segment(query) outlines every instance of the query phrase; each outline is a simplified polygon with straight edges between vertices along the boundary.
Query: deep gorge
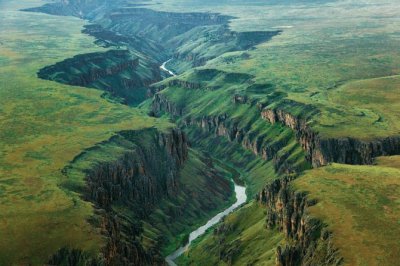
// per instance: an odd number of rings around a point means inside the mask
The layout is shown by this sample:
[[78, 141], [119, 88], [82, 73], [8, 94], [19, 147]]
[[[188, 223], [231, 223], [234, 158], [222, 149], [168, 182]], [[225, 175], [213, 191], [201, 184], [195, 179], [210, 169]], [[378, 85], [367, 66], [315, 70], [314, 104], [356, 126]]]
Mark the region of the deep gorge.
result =
[[[245, 51], [278, 35], [281, 31], [234, 32], [228, 26], [232, 17], [211, 13], [179, 13], [155, 11], [144, 8], [120, 8], [118, 2], [94, 9], [90, 1], [65, 1], [29, 10], [57, 15], [70, 15], [88, 19], [92, 24], [86, 26], [83, 32], [94, 37], [96, 44], [112, 49], [106, 52], [79, 55], [39, 70], [38, 74], [40, 78], [76, 86], [89, 87], [105, 91], [103, 98], [132, 106], [140, 106], [140, 110], [154, 117], [169, 116], [178, 127], [164, 132], [154, 129], [121, 132], [107, 142], [124, 148], [125, 152], [106, 162], [100, 162], [85, 170], [85, 188], [79, 191], [85, 200], [94, 204], [95, 214], [90, 221], [105, 238], [105, 245], [97, 257], [66, 247], [50, 258], [49, 264], [60, 265], [164, 265], [165, 248], [182, 244], [178, 242], [185, 238], [181, 234], [207, 218], [212, 213], [224, 207], [231, 198], [232, 188], [223, 171], [213, 164], [207, 149], [211, 146], [216, 150], [232, 145], [237, 150], [251, 152], [245, 159], [235, 162], [223, 160], [251, 176], [250, 165], [256, 161], [274, 173], [262, 185], [255, 181], [251, 188], [251, 198], [265, 210], [265, 230], [278, 230], [290, 244], [276, 247], [276, 265], [341, 265], [343, 261], [340, 251], [333, 245], [331, 235], [323, 222], [308, 215], [307, 209], [317, 203], [308, 199], [305, 193], [295, 191], [290, 184], [302, 171], [335, 163], [358, 165], [371, 165], [377, 156], [400, 154], [400, 138], [396, 136], [368, 141], [351, 138], [323, 138], [310, 127], [309, 118], [319, 112], [309, 105], [310, 116], [300, 117], [284, 110], [285, 104], [298, 104], [283, 100], [284, 94], [270, 93], [268, 102], [261, 102], [248, 96], [243, 91], [257, 90], [258, 85], [268, 87], [267, 84], [255, 84], [253, 75], [241, 73], [230, 73], [215, 69], [192, 69], [204, 66], [208, 61], [228, 52]], [[219, 95], [227, 98], [230, 106], [208, 112], [203, 109], [195, 114], [193, 103], [202, 92], [218, 92], [228, 85], [238, 89]], [[191, 183], [182, 182], [185, 171], [207, 184], [203, 190], [192, 190]], [[171, 57], [170, 68], [176, 73], [186, 75], [187, 79], [176, 77], [170, 78], [158, 68]], [[65, 170], [67, 176], [76, 163], [87, 159], [88, 154], [102, 148], [100, 146], [89, 149]], [[220, 255], [225, 262], [233, 262], [238, 247]], [[215, 235], [223, 236], [228, 230], [223, 223], [215, 228]], [[204, 44], [202, 51], [192, 52], [191, 42]], [[173, 228], [168, 232], [164, 232], [165, 228], [156, 228], [155, 221], [164, 223]], [[144, 224], [150, 224], [157, 232], [147, 232]], [[150, 244], [144, 241], [151, 234], [158, 238], [149, 240]], [[222, 44], [224, 48], [216, 51], [212, 48]], [[174, 241], [170, 236], [178, 236]]]

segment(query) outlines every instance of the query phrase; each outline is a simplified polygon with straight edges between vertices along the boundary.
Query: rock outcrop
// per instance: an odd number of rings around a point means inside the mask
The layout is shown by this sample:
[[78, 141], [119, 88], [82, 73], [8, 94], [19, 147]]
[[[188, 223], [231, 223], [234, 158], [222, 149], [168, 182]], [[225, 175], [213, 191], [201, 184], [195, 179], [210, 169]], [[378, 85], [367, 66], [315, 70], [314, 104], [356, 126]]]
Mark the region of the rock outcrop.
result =
[[[113, 143], [121, 143], [131, 148], [113, 161], [98, 164], [86, 171], [86, 179], [87, 185], [85, 191], [81, 192], [85, 200], [93, 203], [95, 207], [95, 215], [88, 220], [94, 227], [98, 228], [106, 240], [101, 252], [96, 258], [79, 250], [62, 249], [50, 259], [49, 264], [55, 265], [164, 265], [165, 261], [158, 248], [154, 247], [150, 249], [143, 246], [140, 237], [143, 231], [142, 222], [157, 206], [159, 202], [168, 197], [174, 197], [179, 189], [178, 180], [180, 170], [188, 158], [188, 143], [184, 133], [176, 129], [172, 129], [165, 133], [154, 129], [146, 129], [137, 131], [124, 131], [111, 138], [108, 142]], [[115, 206], [126, 208], [133, 213], [129, 214], [120, 211]], [[72, 163], [83, 159], [84, 153]]]
[[289, 163], [287, 161], [289, 154], [278, 152], [286, 145], [289, 140], [286, 138], [282, 138], [271, 143], [265, 142], [264, 136], [255, 137], [251, 134], [249, 134], [249, 128], [245, 127], [240, 127], [238, 121], [235, 121], [229, 118], [227, 114], [215, 116], [192, 117], [188, 117], [183, 106], [180, 106], [168, 100], [168, 98], [162, 93], [156, 93], [153, 99], [151, 114], [156, 116], [166, 112], [178, 119], [184, 118], [181, 122], [181, 126], [196, 126], [211, 134], [225, 137], [230, 141], [234, 141], [240, 143], [245, 148], [260, 156], [265, 160], [273, 160], [277, 172], [286, 174], [296, 172], [299, 170], [294, 167]]
[[278, 247], [276, 251], [276, 264], [280, 266], [303, 265], [340, 265], [343, 260], [338, 251], [332, 244], [331, 234], [327, 231], [323, 223], [307, 214], [307, 208], [316, 204], [316, 201], [308, 200], [306, 194], [302, 192], [297, 192], [290, 188], [290, 182], [295, 177], [285, 177], [285, 178], [277, 180], [266, 186], [258, 196], [258, 201], [262, 203], [266, 208], [267, 212], [266, 224], [269, 229], [275, 228], [284, 233], [285, 237], [289, 240], [287, 245], [283, 247]]
[[125, 139], [132, 140], [137, 139], [142, 134], [150, 134], [154, 137], [145, 145], [140, 145], [141, 141], [135, 141], [136, 145], [135, 149], [125, 154], [117, 160], [112, 162], [100, 165], [89, 171], [87, 175], [88, 190], [86, 194], [89, 200], [95, 202], [98, 207], [109, 210], [114, 202], [138, 205], [143, 213], [164, 196], [172, 195], [177, 188], [176, 185], [178, 172], [187, 158], [188, 154], [188, 147], [185, 135], [180, 130], [173, 130], [168, 134], [152, 132], [148, 130], [142, 132], [128, 131], [120, 133]]
[[43, 79], [56, 81], [62, 83], [75, 86], [88, 87], [104, 90], [114, 98], [121, 99], [123, 103], [130, 104], [137, 104], [146, 99], [147, 91], [150, 90], [150, 85], [162, 79], [160, 68], [156, 65], [143, 65], [147, 62], [141, 62], [140, 59], [132, 54], [127, 50], [110, 50], [106, 52], [93, 53], [78, 55], [42, 69], [38, 73], [38, 77]]
[[[45, 67], [38, 72], [38, 78], [53, 80], [71, 85], [80, 86], [85, 87], [98, 80], [106, 77], [118, 74], [124, 71], [134, 71], [139, 64], [139, 58], [132, 58], [127, 50], [113, 50], [103, 53], [94, 53], [76, 56], [70, 59], [67, 59], [54, 65]], [[75, 69], [75, 73], [70, 73], [70, 69]], [[107, 60], [112, 61], [112, 64], [106, 64]], [[80, 70], [80, 74], [76, 74], [76, 69]]]
[[366, 141], [348, 137], [338, 138], [321, 138], [317, 132], [313, 131], [306, 120], [295, 116], [281, 109], [264, 109], [261, 114], [263, 118], [273, 124], [279, 122], [295, 131], [297, 139], [307, 154], [307, 159], [316, 167], [326, 165], [331, 162], [350, 164], [372, 164], [375, 157], [380, 156], [384, 156], [400, 154], [400, 136], [382, 138]]

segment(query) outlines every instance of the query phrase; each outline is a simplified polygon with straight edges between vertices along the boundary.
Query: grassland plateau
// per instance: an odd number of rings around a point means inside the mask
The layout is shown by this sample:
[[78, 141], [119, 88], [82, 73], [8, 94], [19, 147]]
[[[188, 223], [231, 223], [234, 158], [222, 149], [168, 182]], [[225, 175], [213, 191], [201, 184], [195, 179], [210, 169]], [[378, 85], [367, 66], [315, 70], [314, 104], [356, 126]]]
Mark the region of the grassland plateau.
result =
[[[197, 1], [74, 0], [45, 2], [37, 0], [0, 1], [0, 265], [166, 265], [165, 257], [186, 242], [189, 233], [234, 202], [232, 172], [241, 174], [239, 182], [246, 185], [248, 202], [192, 243], [188, 251], [175, 261], [178, 265], [397, 265], [399, 252], [400, 190], [400, 97], [400, 5], [394, 0], [331, 1], [325, 0], [299, 1]], [[160, 65], [177, 74], [173, 76]]]

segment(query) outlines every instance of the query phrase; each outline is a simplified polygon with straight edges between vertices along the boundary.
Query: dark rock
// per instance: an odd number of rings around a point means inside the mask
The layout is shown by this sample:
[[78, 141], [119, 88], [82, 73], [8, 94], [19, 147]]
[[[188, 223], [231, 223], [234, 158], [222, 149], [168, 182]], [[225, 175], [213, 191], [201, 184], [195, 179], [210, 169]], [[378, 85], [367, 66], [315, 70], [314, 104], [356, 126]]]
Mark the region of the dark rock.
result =
[[365, 141], [354, 138], [330, 138], [324, 139], [320, 137], [318, 133], [312, 130], [308, 125], [307, 120], [295, 116], [281, 109], [264, 109], [261, 116], [273, 124], [279, 122], [291, 128], [296, 132], [296, 136], [301, 145], [306, 152], [308, 160], [316, 167], [326, 165], [331, 162], [350, 164], [372, 164], [375, 157], [380, 156], [384, 156], [400, 154], [400, 136], [395, 136], [383, 138], [379, 138], [369, 141]]
[[282, 179], [277, 180], [265, 187], [258, 197], [258, 201], [265, 205], [267, 212], [266, 224], [269, 229], [275, 228], [284, 233], [285, 237], [289, 240], [287, 245], [283, 247], [278, 247], [276, 251], [276, 264], [285, 266], [290, 265], [340, 265], [343, 260], [338, 251], [331, 243], [331, 234], [326, 230], [325, 225], [318, 220], [309, 216], [306, 211], [308, 207], [316, 204], [316, 201], [308, 201], [305, 193], [293, 191], [290, 187], [290, 183], [295, 177], [289, 176]]

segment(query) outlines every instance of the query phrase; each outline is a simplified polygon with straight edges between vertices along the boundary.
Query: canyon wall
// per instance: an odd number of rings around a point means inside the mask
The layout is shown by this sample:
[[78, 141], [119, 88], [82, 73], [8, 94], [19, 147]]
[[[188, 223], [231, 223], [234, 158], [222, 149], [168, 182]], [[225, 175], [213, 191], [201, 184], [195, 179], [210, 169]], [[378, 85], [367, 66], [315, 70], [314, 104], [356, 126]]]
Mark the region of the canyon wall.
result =
[[148, 92], [151, 84], [162, 79], [161, 71], [157, 65], [148, 65], [138, 57], [132, 54], [127, 50], [110, 50], [106, 52], [93, 53], [78, 55], [74, 57], [43, 68], [38, 73], [38, 77], [43, 79], [56, 81], [62, 83], [77, 86], [95, 88], [108, 92], [113, 99], [121, 99], [122, 103], [134, 105], [140, 103], [148, 97]]
[[[160, 199], [164, 196], [173, 195], [177, 188], [177, 178], [179, 170], [182, 167], [188, 156], [188, 146], [186, 137], [181, 131], [174, 129], [168, 134], [156, 132], [155, 130], [133, 131], [122, 132], [121, 135], [126, 139], [135, 143], [136, 148], [126, 153], [116, 161], [99, 165], [88, 172], [87, 176], [88, 190], [86, 194], [89, 200], [95, 202], [100, 208], [109, 209], [114, 202], [136, 204], [144, 211], [155, 204]], [[140, 137], [147, 138], [144, 134], [149, 134], [154, 136], [145, 142], [146, 145], [141, 144]]]
[[380, 156], [384, 156], [400, 154], [400, 136], [396, 136], [376, 139], [367, 141], [348, 137], [338, 138], [321, 138], [318, 133], [312, 130], [309, 126], [306, 120], [295, 116], [281, 109], [265, 109], [260, 113], [264, 119], [273, 124], [279, 122], [292, 129], [296, 134], [298, 140], [307, 154], [307, 159], [312, 162], [314, 167], [326, 165], [331, 162], [350, 164], [372, 164], [375, 157]]
[[[244, 95], [232, 95], [232, 102], [235, 104], [249, 104], [257, 107], [260, 111], [262, 118], [272, 124], [280, 123], [289, 128], [293, 131], [297, 140], [306, 154], [306, 158], [314, 167], [318, 167], [326, 165], [332, 162], [347, 164], [372, 164], [375, 157], [400, 154], [400, 136], [395, 136], [370, 140], [362, 140], [348, 137], [336, 138], [323, 138], [316, 132], [312, 129], [306, 119], [291, 114], [282, 109], [274, 109], [264, 108]], [[282, 164], [285, 160], [284, 156], [278, 157], [277, 154], [280, 149], [285, 146], [287, 139], [271, 144], [266, 144], [260, 145], [261, 139], [251, 140], [245, 136], [249, 128], [239, 128], [238, 123], [231, 120], [227, 114], [216, 116], [204, 116], [200, 118], [194, 118], [185, 116], [184, 124], [189, 125], [196, 125], [212, 133], [222, 136], [226, 136], [229, 140], [241, 142], [245, 147], [267, 160], [274, 159], [277, 163], [277, 170], [282, 169]], [[153, 100], [151, 114], [156, 115], [159, 113], [166, 112], [177, 118], [182, 117], [189, 112], [185, 108], [184, 104], [180, 104], [170, 101], [166, 96], [161, 93], [156, 93]], [[188, 89], [194, 89], [211, 90], [216, 88], [209, 88], [200, 84], [187, 81], [173, 80], [166, 85], [160, 85], [159, 89], [164, 89], [170, 86], [179, 86]], [[293, 172], [297, 170], [286, 164], [284, 168], [286, 172]]]
[[307, 212], [307, 208], [316, 204], [316, 201], [307, 199], [307, 195], [302, 192], [297, 192], [290, 187], [290, 182], [295, 177], [285, 177], [285, 178], [277, 180], [266, 186], [258, 196], [258, 201], [265, 206], [267, 213], [266, 224], [267, 228], [271, 229], [275, 228], [283, 233], [288, 240], [286, 245], [282, 247], [278, 247], [276, 251], [276, 265], [282, 266], [295, 265], [340, 265], [343, 260], [338, 250], [333, 246], [331, 235], [320, 221], [310, 216]]
[[[266, 160], [271, 160], [274, 162], [275, 170], [279, 173], [292, 173], [301, 171], [287, 161], [287, 160], [290, 155], [289, 153], [280, 153], [280, 152], [290, 140], [290, 136], [275, 141], [267, 144], [264, 139], [266, 136], [253, 137], [252, 134], [249, 134], [250, 128], [246, 127], [240, 127], [238, 121], [235, 121], [229, 118], [227, 114], [222, 114], [224, 115], [212, 116], [192, 117], [186, 116], [181, 122], [182, 126], [197, 126], [205, 131], [218, 136], [224, 136], [230, 141], [234, 141], [240, 143], [244, 148], [249, 150]], [[186, 113], [184, 106], [180, 106], [175, 103], [170, 101], [161, 93], [156, 93], [153, 98], [151, 114], [156, 116], [164, 112], [168, 113], [177, 119], [183, 117]], [[305, 167], [304, 164], [298, 167]]]
[[89, 219], [94, 227], [98, 228], [105, 239], [105, 245], [98, 256], [89, 255], [82, 251], [63, 248], [48, 261], [52, 265], [160, 265], [165, 265], [164, 259], [160, 252], [160, 247], [146, 248], [141, 241], [141, 235], [143, 231], [142, 222], [158, 205], [163, 199], [176, 196], [180, 188], [178, 184], [179, 173], [188, 158], [188, 145], [186, 137], [180, 130], [172, 129], [165, 133], [154, 129], [147, 129], [136, 131], [125, 131], [110, 139], [110, 142], [123, 143], [131, 148], [113, 161], [108, 161], [104, 163], [99, 163], [86, 171], [86, 189], [82, 192], [84, 200], [92, 202], [95, 207], [95, 215]]
[[[102, 218], [100, 226], [104, 235], [108, 238], [108, 242], [103, 252], [108, 265], [164, 265], [164, 258], [160, 255], [158, 250], [145, 250], [140, 243], [138, 238], [141, 231], [140, 218], [145, 218], [161, 199], [168, 196], [172, 196], [178, 190], [177, 183], [179, 171], [188, 157], [188, 144], [185, 136], [181, 131], [173, 129], [168, 133], [160, 133], [155, 130], [133, 131], [121, 132], [122, 136], [135, 144], [136, 148], [125, 154], [116, 161], [99, 165], [87, 173], [87, 190], [85, 194], [88, 200], [92, 201], [100, 211]], [[134, 220], [112, 209], [112, 205], [117, 203], [128, 207], [134, 211], [136, 216]]]

